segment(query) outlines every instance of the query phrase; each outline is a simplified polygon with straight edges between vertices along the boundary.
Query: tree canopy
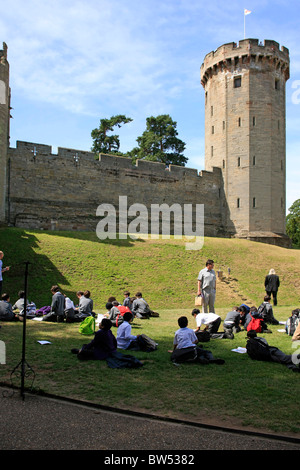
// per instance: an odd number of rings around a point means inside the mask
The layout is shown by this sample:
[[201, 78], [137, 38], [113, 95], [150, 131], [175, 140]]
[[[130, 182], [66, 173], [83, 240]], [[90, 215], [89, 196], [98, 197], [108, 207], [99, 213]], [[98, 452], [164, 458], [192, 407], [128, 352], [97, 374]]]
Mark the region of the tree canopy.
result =
[[132, 119], [122, 115], [113, 116], [109, 119], [101, 119], [99, 128], [93, 130], [91, 134], [93, 141], [92, 151], [96, 153], [104, 153], [122, 155], [132, 159], [133, 164], [139, 159], [164, 163], [166, 166], [170, 164], [184, 166], [188, 160], [183, 153], [185, 149], [185, 143], [178, 138], [177, 123], [168, 115], [160, 115], [156, 117], [151, 116], [146, 119], [146, 130], [137, 139], [138, 146], [125, 153], [120, 152], [120, 140], [118, 135], [108, 135], [109, 132], [113, 132], [115, 127], [121, 127], [122, 125], [132, 121]]
[[168, 115], [160, 115], [156, 117], [151, 116], [146, 119], [146, 129], [142, 135], [137, 138], [138, 146], [129, 153], [133, 160], [140, 159], [165, 163], [167, 165], [171, 164], [184, 166], [188, 159], [183, 154], [185, 147], [185, 143], [177, 137], [178, 133], [176, 128], [178, 124]]
[[119, 152], [120, 144], [119, 135], [108, 135], [108, 132], [113, 132], [114, 128], [116, 127], [120, 128], [124, 124], [131, 122], [133, 120], [123, 115], [116, 115], [118, 116], [113, 116], [109, 119], [101, 119], [100, 122], [99, 128], [92, 130], [91, 134], [93, 141], [92, 151], [96, 153], [102, 153], [117, 154], [121, 152]]
[[287, 234], [290, 238], [292, 241], [293, 245], [300, 247], [300, 199], [297, 199], [292, 205], [289, 209], [289, 213], [286, 218], [286, 230]]

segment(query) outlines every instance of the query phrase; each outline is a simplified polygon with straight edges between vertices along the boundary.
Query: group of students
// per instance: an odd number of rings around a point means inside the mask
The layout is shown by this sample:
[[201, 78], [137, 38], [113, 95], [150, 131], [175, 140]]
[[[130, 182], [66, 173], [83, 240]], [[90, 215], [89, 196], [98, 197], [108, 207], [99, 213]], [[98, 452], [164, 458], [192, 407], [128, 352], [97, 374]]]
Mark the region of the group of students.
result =
[[197, 328], [196, 333], [202, 331], [200, 326], [204, 325], [204, 330], [208, 332], [212, 338], [223, 338], [234, 339], [234, 334], [244, 330], [254, 329], [254, 324], [259, 324], [259, 332], [264, 333], [270, 333], [269, 325], [278, 325], [279, 321], [275, 319], [269, 295], [265, 295], [262, 304], [257, 308], [254, 306], [250, 307], [245, 304], [233, 307], [231, 311], [227, 313], [226, 317], [223, 323], [223, 332], [218, 331], [221, 323], [221, 317], [215, 313], [200, 313], [199, 309], [195, 308], [192, 313], [196, 320]]
[[159, 313], [154, 311], [150, 309], [148, 302], [144, 299], [142, 294], [140, 291], [136, 293], [134, 297], [131, 297], [129, 291], [124, 291], [124, 297], [123, 304], [121, 304], [117, 301], [115, 297], [110, 297], [107, 302], [105, 308], [106, 306], [107, 313], [104, 315], [111, 320], [113, 326], [119, 326], [123, 321], [123, 314], [127, 311], [131, 312], [133, 316], [139, 319], [148, 319], [151, 317], [159, 317]]
[[[51, 305], [37, 309], [35, 303], [33, 302], [26, 301], [26, 318], [32, 319], [39, 317], [41, 321], [64, 322], [80, 322], [90, 315], [96, 315], [93, 311], [93, 301], [90, 297], [90, 291], [78, 291], [76, 295], [78, 299], [78, 306], [75, 306], [72, 300], [61, 292], [59, 287], [56, 284], [51, 287], [52, 298]], [[19, 291], [17, 300], [14, 305], [11, 304], [9, 294], [4, 294], [1, 296], [0, 307], [0, 320], [5, 321], [22, 321], [24, 317], [25, 297], [25, 291]]]
[[[264, 338], [258, 337], [257, 333], [271, 333], [268, 326], [280, 323], [275, 319], [270, 301], [270, 296], [266, 295], [263, 302], [258, 308], [245, 305], [235, 307], [227, 314], [223, 324], [223, 332], [218, 331], [222, 318], [215, 313], [202, 313], [197, 309], [192, 309], [192, 315], [196, 322], [196, 330], [189, 328], [187, 317], [181, 316], [178, 320], [179, 329], [175, 332], [171, 354], [171, 361], [175, 364], [186, 362], [225, 364], [224, 360], [213, 356], [212, 352], [204, 348], [198, 342], [205, 342], [215, 338], [233, 339], [235, 333], [242, 331], [247, 331], [247, 353], [252, 359], [277, 362], [285, 365], [294, 372], [300, 372], [299, 364], [300, 356], [287, 355], [277, 348], [269, 345]], [[131, 324], [134, 318], [144, 319], [160, 315], [156, 312], [152, 311], [140, 292], [137, 292], [134, 298], [130, 297], [130, 293], [126, 290], [122, 306], [114, 297], [109, 298], [106, 304], [107, 313], [103, 315], [99, 328], [91, 342], [83, 345], [80, 349], [73, 348], [71, 353], [76, 353], [79, 359], [100, 359], [126, 360], [131, 362], [130, 366], [138, 367], [142, 365], [136, 358], [127, 356], [117, 356], [117, 349], [128, 351], [147, 351], [156, 349], [156, 347], [149, 348], [149, 342], [156, 343], [145, 335], [132, 335], [132, 328]], [[42, 311], [42, 321], [71, 322], [80, 322], [89, 316], [95, 316], [90, 291], [78, 291], [76, 295], [79, 301], [78, 307], [65, 295], [61, 293], [58, 285], [51, 286], [52, 300], [49, 311], [35, 310], [35, 304], [26, 302], [27, 307], [33, 307], [32, 316], [37, 316]], [[8, 294], [3, 294], [0, 303], [0, 320], [6, 321], [17, 320], [22, 320], [24, 315], [25, 297], [24, 291], [20, 291], [18, 300], [12, 305]], [[114, 325], [118, 328], [116, 338], [111, 330]], [[259, 328], [254, 328], [255, 321], [259, 324]]]

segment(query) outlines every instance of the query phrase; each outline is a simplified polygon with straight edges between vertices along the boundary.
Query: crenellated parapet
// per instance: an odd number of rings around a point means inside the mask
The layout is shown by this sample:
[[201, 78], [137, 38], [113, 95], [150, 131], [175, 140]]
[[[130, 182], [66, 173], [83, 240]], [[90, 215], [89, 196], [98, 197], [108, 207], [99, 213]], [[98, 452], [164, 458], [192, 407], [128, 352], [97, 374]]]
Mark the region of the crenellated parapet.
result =
[[57, 153], [53, 153], [52, 146], [43, 144], [21, 141], [16, 141], [16, 149], [10, 148], [10, 154], [16, 159], [26, 158], [27, 162], [37, 163], [39, 158], [43, 164], [53, 162], [59, 163], [60, 159], [64, 164], [68, 162], [80, 166], [88, 164], [88, 162], [92, 163], [95, 168], [106, 170], [130, 170], [136, 173], [142, 173], [154, 174], [168, 177], [169, 174], [175, 177], [200, 177], [197, 169], [174, 165], [167, 166], [163, 163], [141, 160], [137, 160], [136, 164], [133, 164], [130, 158], [108, 154], [99, 154], [98, 160], [96, 155], [92, 152], [74, 149], [58, 147]]
[[287, 81], [290, 75], [289, 68], [289, 50], [283, 46], [281, 47], [276, 41], [270, 40], [264, 40], [263, 44], [257, 39], [243, 39], [238, 44], [233, 42], [222, 45], [218, 49], [207, 54], [201, 66], [201, 83], [204, 88], [209, 78], [220, 72], [232, 72], [238, 69], [241, 70], [244, 68], [264, 68], [268, 67], [277, 71], [283, 74]]

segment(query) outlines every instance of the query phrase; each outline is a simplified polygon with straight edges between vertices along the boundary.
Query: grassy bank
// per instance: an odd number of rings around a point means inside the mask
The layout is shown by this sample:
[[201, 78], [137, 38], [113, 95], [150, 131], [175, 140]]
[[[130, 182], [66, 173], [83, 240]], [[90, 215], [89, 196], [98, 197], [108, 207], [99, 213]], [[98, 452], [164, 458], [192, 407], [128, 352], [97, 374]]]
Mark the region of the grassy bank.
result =
[[[145, 333], [159, 342], [158, 350], [150, 354], [135, 352], [136, 357], [146, 362], [140, 370], [112, 370], [102, 361], [82, 363], [70, 353], [70, 349], [92, 340], [79, 334], [77, 324], [52, 324], [27, 321], [26, 359], [35, 372], [34, 388], [45, 392], [133, 410], [141, 410], [162, 415], [218, 424], [244, 426], [271, 431], [300, 434], [300, 424], [298, 400], [300, 374], [295, 374], [280, 364], [253, 362], [247, 355], [231, 352], [234, 347], [246, 345], [245, 332], [238, 333], [233, 340], [212, 340], [204, 345], [216, 356], [225, 359], [225, 365], [198, 366], [187, 364], [176, 367], [171, 363], [168, 351], [171, 348], [178, 317], [184, 314], [189, 318], [190, 327], [194, 327], [194, 320], [191, 316], [196, 288], [197, 275], [208, 257], [215, 260], [217, 271], [223, 271], [223, 277], [218, 279], [216, 311], [223, 319], [232, 306], [243, 302], [253, 305], [260, 304], [264, 294], [264, 278], [270, 268], [274, 268], [280, 276], [279, 306], [273, 311], [278, 320], [285, 321], [293, 308], [300, 306], [300, 252], [242, 240], [206, 239], [201, 251], [186, 251], [184, 242], [179, 240], [125, 240], [100, 242], [93, 233], [50, 233], [9, 228], [0, 230], [0, 248], [5, 253], [4, 264], [12, 267], [5, 275], [4, 290], [10, 292], [12, 303], [17, 299], [17, 292], [24, 287], [24, 262], [29, 260], [29, 299], [35, 301], [38, 307], [51, 304], [50, 286], [57, 283], [74, 301], [77, 289], [90, 289], [96, 312], [103, 312], [108, 297], [113, 294], [122, 301], [124, 288], [134, 293], [140, 289], [153, 308], [159, 312], [161, 317], [148, 320], [134, 320], [133, 334]], [[22, 323], [2, 323], [0, 338], [6, 345], [6, 364], [0, 366], [0, 382], [10, 384], [10, 373], [21, 359], [22, 337]], [[271, 328], [273, 333], [265, 336], [269, 343], [290, 354], [295, 352], [289, 336], [278, 331], [281, 326]], [[37, 340], [49, 340], [51, 344], [42, 347]], [[12, 381], [18, 385], [18, 378]], [[26, 384], [31, 385], [28, 377]]]
[[25, 231], [20, 229], [0, 229], [0, 247], [5, 253], [4, 264], [12, 266], [10, 272], [5, 274], [4, 290], [9, 291], [12, 301], [16, 300], [18, 291], [24, 287], [24, 262], [29, 260], [29, 296], [38, 306], [49, 305], [51, 298], [50, 287], [55, 283], [75, 301], [77, 290], [90, 290], [93, 298], [96, 311], [102, 311], [109, 296], [115, 295], [121, 302], [125, 288], [133, 294], [139, 289], [154, 308], [191, 308], [194, 303], [198, 273], [205, 265], [206, 258], [213, 258], [215, 262], [215, 271], [223, 271], [223, 278], [218, 280], [216, 307], [220, 308], [242, 303], [255, 304], [261, 303], [264, 293], [264, 279], [270, 268], [274, 268], [280, 277], [281, 283], [279, 294], [280, 305], [291, 305], [300, 303], [300, 250], [292, 250], [243, 240], [206, 238], [202, 250], [186, 250], [184, 240], [122, 240], [100, 241], [94, 233]]

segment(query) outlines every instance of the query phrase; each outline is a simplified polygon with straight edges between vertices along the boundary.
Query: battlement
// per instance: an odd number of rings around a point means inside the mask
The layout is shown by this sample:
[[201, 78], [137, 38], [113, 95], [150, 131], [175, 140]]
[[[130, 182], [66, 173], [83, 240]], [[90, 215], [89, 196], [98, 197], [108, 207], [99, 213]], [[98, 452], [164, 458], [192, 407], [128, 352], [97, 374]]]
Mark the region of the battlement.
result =
[[[57, 153], [52, 153], [52, 146], [36, 143], [21, 141], [16, 141], [16, 149], [11, 148], [10, 153], [17, 152], [20, 158], [25, 158], [35, 163], [40, 158], [44, 163], [48, 158], [48, 161], [58, 162], [61, 159], [77, 164], [79, 166], [85, 163], [89, 162], [106, 170], [116, 170], [127, 169], [137, 173], [145, 173], [166, 176], [170, 174], [175, 177], [200, 177], [197, 169], [180, 166], [172, 165], [167, 166], [163, 163], [141, 160], [137, 160], [136, 164], [132, 164], [131, 159], [126, 157], [107, 154], [99, 154], [99, 158], [92, 152], [80, 150], [58, 147]], [[217, 171], [216, 167], [213, 171]]]
[[3, 47], [2, 51], [0, 48], [0, 62], [4, 61], [3, 60], [3, 58], [6, 62], [7, 60], [7, 50], [8, 48], [6, 43], [4, 41], [3, 43]]
[[271, 40], [264, 40], [264, 44], [257, 39], [245, 39], [238, 42], [238, 44], [233, 42], [222, 45], [218, 49], [207, 54], [201, 66], [201, 82], [204, 87], [208, 79], [208, 78], [219, 71], [233, 70], [238, 67], [250, 67], [253, 63], [256, 67], [260, 64], [264, 65], [267, 63], [274, 65], [277, 69], [280, 68], [285, 75], [287, 80], [289, 77], [289, 50], [283, 46], [281, 48], [278, 42]]

